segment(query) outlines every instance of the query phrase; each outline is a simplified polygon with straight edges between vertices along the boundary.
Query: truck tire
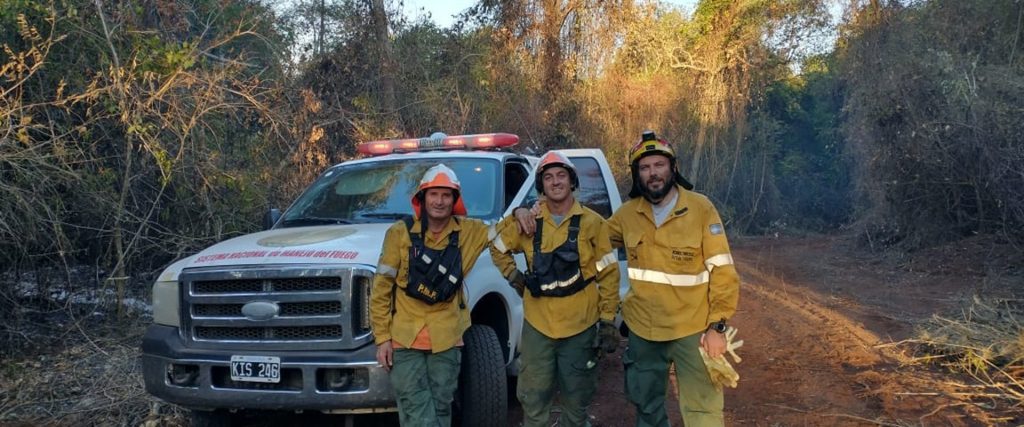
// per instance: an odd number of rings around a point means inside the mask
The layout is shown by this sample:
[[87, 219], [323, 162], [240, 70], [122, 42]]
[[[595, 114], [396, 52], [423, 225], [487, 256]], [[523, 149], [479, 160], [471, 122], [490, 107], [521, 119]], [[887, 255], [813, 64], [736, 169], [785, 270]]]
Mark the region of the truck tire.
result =
[[459, 426], [498, 426], [507, 423], [508, 402], [507, 381], [504, 359], [498, 338], [493, 329], [485, 325], [471, 325], [463, 337], [464, 344], [454, 418]]
[[194, 427], [230, 427], [232, 424], [232, 414], [221, 410], [214, 411], [192, 410], [191, 413], [191, 425]]

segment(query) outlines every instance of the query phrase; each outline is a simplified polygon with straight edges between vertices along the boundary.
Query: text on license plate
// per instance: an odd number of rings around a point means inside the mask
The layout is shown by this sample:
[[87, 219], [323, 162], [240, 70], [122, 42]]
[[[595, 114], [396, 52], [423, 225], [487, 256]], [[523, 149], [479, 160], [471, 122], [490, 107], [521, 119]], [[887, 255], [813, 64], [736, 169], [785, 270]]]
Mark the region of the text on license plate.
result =
[[238, 381], [276, 383], [280, 382], [280, 358], [272, 356], [257, 356], [233, 355], [231, 358], [231, 380]]

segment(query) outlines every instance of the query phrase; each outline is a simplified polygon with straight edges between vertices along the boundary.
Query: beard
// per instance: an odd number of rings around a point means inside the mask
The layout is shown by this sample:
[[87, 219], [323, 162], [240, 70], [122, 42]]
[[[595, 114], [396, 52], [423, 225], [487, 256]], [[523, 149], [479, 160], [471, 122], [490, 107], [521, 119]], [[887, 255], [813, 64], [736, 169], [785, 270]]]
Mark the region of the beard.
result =
[[664, 179], [662, 182], [662, 186], [657, 190], [653, 189], [645, 183], [641, 183], [640, 185], [643, 197], [648, 201], [652, 203], [660, 202], [671, 191], [672, 185], [674, 180]]

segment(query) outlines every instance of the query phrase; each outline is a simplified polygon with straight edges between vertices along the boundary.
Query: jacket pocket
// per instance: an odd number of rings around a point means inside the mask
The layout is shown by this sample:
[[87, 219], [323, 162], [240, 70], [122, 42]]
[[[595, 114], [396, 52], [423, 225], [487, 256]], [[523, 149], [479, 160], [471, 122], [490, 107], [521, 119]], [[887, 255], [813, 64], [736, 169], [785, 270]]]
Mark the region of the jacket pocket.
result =
[[674, 246], [670, 248], [670, 254], [673, 264], [680, 266], [681, 270], [680, 272], [694, 274], [705, 270], [703, 263], [703, 258], [699, 247], [685, 246]]
[[660, 251], [664, 254], [666, 265], [671, 265], [671, 273], [676, 273], [697, 274], [705, 270], [703, 263], [703, 255], [701, 243], [701, 236], [698, 235], [694, 236], [674, 236], [670, 239], [664, 239], [662, 242], [663, 246]]
[[632, 267], [640, 255], [639, 251], [642, 250], [643, 239], [643, 235], [639, 233], [626, 233], [624, 237], [624, 242], [627, 253], [627, 260]]

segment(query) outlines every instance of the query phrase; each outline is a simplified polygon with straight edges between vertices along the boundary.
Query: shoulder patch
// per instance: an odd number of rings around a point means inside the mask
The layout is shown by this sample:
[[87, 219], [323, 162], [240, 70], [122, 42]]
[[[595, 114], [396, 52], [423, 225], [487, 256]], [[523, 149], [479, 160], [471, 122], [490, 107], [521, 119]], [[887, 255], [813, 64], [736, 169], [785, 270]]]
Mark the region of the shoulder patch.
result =
[[714, 235], [718, 235], [723, 233], [724, 231], [723, 226], [719, 223], [715, 223], [717, 224], [712, 224], [709, 226], [709, 230], [710, 234]]

